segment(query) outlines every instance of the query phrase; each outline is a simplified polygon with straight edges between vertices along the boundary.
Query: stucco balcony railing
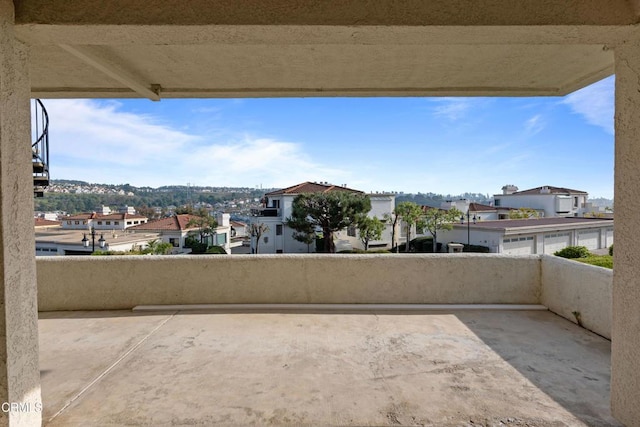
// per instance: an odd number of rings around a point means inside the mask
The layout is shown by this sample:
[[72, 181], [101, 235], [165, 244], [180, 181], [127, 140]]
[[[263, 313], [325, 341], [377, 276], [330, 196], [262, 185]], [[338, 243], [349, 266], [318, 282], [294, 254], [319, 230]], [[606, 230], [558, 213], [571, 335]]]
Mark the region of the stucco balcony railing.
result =
[[279, 255], [185, 256], [37, 257], [39, 311], [69, 310], [106, 310], [131, 309], [139, 305], [231, 304], [541, 304], [573, 322], [577, 322], [575, 312], [580, 313], [580, 323], [587, 328], [609, 339], [611, 326], [611, 291], [612, 271], [546, 255], [512, 256], [481, 254], [305, 255]]
[[42, 257], [37, 259], [44, 425], [232, 424], [377, 425], [381, 424], [466, 425], [620, 425], [610, 416], [609, 399], [610, 342], [611, 328], [611, 271], [551, 256], [506, 256], [488, 254], [288, 255], [125, 257]]

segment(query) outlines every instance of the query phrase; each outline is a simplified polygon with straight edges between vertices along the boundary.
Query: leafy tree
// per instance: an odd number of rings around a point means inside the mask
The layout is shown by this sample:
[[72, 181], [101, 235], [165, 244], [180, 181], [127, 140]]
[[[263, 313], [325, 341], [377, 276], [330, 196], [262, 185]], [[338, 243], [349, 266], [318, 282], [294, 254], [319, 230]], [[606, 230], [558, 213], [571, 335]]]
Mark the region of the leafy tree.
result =
[[433, 252], [436, 252], [437, 248], [437, 234], [438, 230], [450, 230], [453, 228], [452, 224], [458, 220], [462, 214], [462, 212], [454, 207], [449, 210], [441, 210], [436, 208], [432, 208], [427, 210], [421, 220], [421, 226], [429, 231], [433, 237]]
[[310, 252], [310, 245], [315, 242], [317, 236], [316, 231], [314, 225], [304, 219], [295, 221], [292, 219], [287, 219], [285, 223], [288, 227], [292, 228], [295, 230], [292, 237], [296, 240], [307, 245], [308, 253]]
[[405, 252], [409, 252], [409, 243], [411, 239], [411, 227], [419, 222], [423, 215], [423, 211], [421, 207], [415, 203], [407, 201], [408, 202], [402, 202], [397, 205], [394, 212], [397, 217], [401, 217], [405, 225], [406, 229], [406, 241]]
[[380, 240], [386, 224], [375, 216], [372, 218], [365, 215], [361, 215], [357, 220], [356, 224], [359, 231], [359, 236], [364, 246], [365, 251], [369, 250], [368, 249], [369, 243], [372, 240]]
[[188, 215], [194, 214], [193, 206], [189, 204], [187, 205], [186, 205], [176, 208], [175, 211], [176, 214], [190, 214]]
[[193, 236], [188, 236], [185, 238], [185, 242], [184, 247], [192, 249], [191, 253], [194, 254], [201, 254], [205, 253], [208, 247], [208, 245], [199, 241]]
[[259, 243], [261, 236], [265, 233], [269, 231], [269, 227], [263, 223], [251, 223], [249, 228], [249, 232], [252, 237], [255, 237], [256, 241], [255, 253], [258, 254], [259, 252]]
[[394, 212], [390, 215], [385, 213], [382, 220], [387, 224], [391, 225], [392, 229], [391, 231], [392, 233], [391, 246], [392, 252], [398, 252], [398, 246], [396, 240], [396, 231], [397, 225], [401, 217]]
[[200, 239], [200, 243], [206, 243], [206, 239], [214, 234], [216, 229], [218, 225], [216, 220], [208, 214], [207, 210], [201, 209], [191, 218], [187, 224], [188, 228], [192, 227], [196, 227], [198, 230], [198, 234]]
[[151, 220], [151, 219], [155, 219], [159, 217], [155, 210], [155, 209], [150, 207], [145, 204], [143, 204], [136, 208], [137, 215], [138, 214], [144, 216]]
[[518, 209], [509, 211], [509, 219], [520, 219], [539, 218], [539, 213], [535, 210], [531, 208], [520, 208]]
[[171, 243], [163, 242], [159, 239], [155, 239], [147, 242], [147, 248], [142, 252], [145, 253], [157, 255], [168, 255], [172, 250], [173, 246]]
[[335, 245], [332, 238], [334, 233], [355, 223], [359, 215], [365, 214], [371, 210], [371, 202], [368, 196], [363, 194], [344, 191], [335, 191], [326, 193], [309, 193], [297, 195], [292, 204], [292, 215], [287, 220], [287, 224], [300, 233], [305, 233], [310, 227], [322, 229], [324, 240], [324, 252], [335, 253]]

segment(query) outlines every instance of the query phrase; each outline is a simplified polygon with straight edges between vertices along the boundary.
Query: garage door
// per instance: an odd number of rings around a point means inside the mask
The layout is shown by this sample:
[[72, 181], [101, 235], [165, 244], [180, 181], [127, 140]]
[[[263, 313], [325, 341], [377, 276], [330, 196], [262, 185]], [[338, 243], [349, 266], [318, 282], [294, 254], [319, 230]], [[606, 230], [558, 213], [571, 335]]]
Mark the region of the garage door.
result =
[[503, 254], [516, 255], [535, 254], [535, 241], [533, 236], [525, 236], [523, 237], [519, 237], [507, 238], [503, 240]]
[[613, 235], [613, 229], [607, 229], [606, 232], [606, 247], [612, 246], [614, 238]]
[[571, 233], [557, 233], [553, 234], [548, 234], [544, 236], [544, 254], [552, 254], [557, 251], [565, 247], [570, 246], [571, 238]]
[[585, 231], [583, 232], [579, 232], [578, 237], [578, 246], [584, 246], [591, 250], [599, 248], [600, 231]]

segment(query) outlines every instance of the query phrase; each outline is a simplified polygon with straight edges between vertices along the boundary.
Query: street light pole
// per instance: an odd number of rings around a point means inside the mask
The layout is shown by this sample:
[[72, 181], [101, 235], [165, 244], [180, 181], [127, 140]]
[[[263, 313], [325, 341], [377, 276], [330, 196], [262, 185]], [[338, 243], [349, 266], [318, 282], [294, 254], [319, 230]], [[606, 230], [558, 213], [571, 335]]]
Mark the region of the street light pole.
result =
[[[95, 242], [96, 232], [95, 227], [91, 226], [90, 231], [92, 246], [92, 253], [96, 252], [95, 251]], [[82, 242], [84, 247], [87, 248], [89, 245], [89, 240], [86, 233], [84, 233], [83, 236]], [[106, 242], [104, 238], [102, 232], [98, 241], [100, 248], [104, 248]]]
[[[467, 246], [469, 251], [470, 251], [470, 210], [467, 210], [466, 214], [467, 224], [467, 238], [468, 236], [467, 242]], [[480, 215], [476, 216], [476, 214], [474, 214], [474, 215], [471, 219], [472, 219], [474, 224], [476, 224], [476, 221], [480, 219]], [[460, 218], [461, 224], [464, 224], [464, 215], [465, 217], [464, 213]]]

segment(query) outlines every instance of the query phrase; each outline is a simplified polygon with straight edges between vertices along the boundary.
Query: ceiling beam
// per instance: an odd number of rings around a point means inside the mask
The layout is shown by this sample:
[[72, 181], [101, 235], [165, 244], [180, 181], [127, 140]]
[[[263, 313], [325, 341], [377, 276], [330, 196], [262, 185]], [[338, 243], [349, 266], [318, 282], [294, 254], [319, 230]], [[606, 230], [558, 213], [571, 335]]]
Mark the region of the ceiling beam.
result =
[[66, 51], [91, 66], [128, 87], [140, 95], [153, 101], [160, 101], [160, 89], [159, 85], [155, 85], [147, 84], [137, 77], [117, 66], [94, 52], [89, 47], [84, 46], [60, 44], [59, 46]]

